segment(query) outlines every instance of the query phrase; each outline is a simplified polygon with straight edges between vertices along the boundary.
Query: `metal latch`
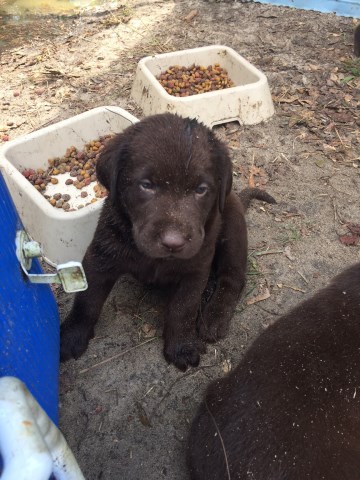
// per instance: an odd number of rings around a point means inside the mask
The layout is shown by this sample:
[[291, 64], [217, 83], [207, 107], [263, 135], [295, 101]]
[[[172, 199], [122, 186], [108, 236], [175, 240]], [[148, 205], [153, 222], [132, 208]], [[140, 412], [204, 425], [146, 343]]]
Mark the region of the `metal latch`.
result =
[[72, 261], [62, 264], [56, 265], [57, 273], [47, 274], [31, 274], [27, 271], [31, 268], [33, 258], [42, 256], [41, 247], [39, 243], [30, 239], [24, 230], [19, 230], [16, 234], [16, 254], [23, 271], [31, 283], [53, 283], [62, 284], [65, 292], [70, 293], [86, 290], [88, 286], [84, 270], [80, 262]]

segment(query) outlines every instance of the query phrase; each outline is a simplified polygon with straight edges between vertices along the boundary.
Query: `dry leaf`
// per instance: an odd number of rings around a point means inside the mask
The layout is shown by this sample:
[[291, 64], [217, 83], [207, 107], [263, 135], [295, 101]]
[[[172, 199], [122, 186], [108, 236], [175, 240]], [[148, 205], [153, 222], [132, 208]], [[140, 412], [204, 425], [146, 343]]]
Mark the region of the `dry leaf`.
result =
[[263, 292], [256, 296], [251, 298], [246, 301], [247, 305], [251, 305], [258, 302], [262, 301], [270, 297], [270, 293], [268, 288], [265, 288]]
[[291, 251], [290, 246], [286, 246], [284, 249], [284, 253], [287, 258], [292, 261], [294, 261], [296, 257], [295, 257], [291, 255]]
[[232, 367], [231, 360], [229, 359], [225, 359], [222, 363], [222, 369], [224, 373], [229, 373], [231, 371]]
[[349, 114], [351, 113], [343, 112], [330, 112], [331, 119], [336, 122], [345, 123], [352, 123], [354, 120], [353, 115]]
[[324, 168], [325, 164], [325, 160], [323, 159], [316, 159], [315, 162], [316, 166], [320, 168]]
[[350, 234], [347, 234], [339, 236], [339, 239], [342, 244], [348, 246], [354, 246], [358, 244], [359, 238], [357, 235]]
[[297, 96], [283, 97], [273, 96], [274, 103], [275, 102], [280, 103], [294, 103], [299, 101], [299, 99]]
[[348, 230], [353, 234], [360, 236], [360, 225], [352, 224], [348, 224], [350, 225], [347, 225]]
[[135, 403], [136, 409], [137, 407], [138, 416], [140, 421], [143, 426], [150, 427], [152, 426], [148, 416], [144, 408], [140, 403], [141, 402], [136, 401]]
[[336, 148], [333, 146], [327, 144], [323, 144], [323, 148], [325, 151], [328, 150], [332, 151], [336, 151]]
[[260, 168], [254, 165], [250, 167], [249, 172], [249, 176], [248, 183], [251, 188], [255, 187], [255, 183], [254, 176], [259, 175], [257, 176], [266, 175], [264, 171]]
[[292, 127], [296, 125], [300, 125], [311, 126], [314, 121], [314, 113], [311, 111], [305, 109], [300, 112], [291, 116], [289, 120], [289, 127]]
[[360, 225], [356, 224], [350, 224], [346, 225], [350, 233], [338, 236], [341, 243], [347, 246], [353, 246], [358, 244], [360, 239]]
[[147, 338], [151, 338], [155, 336], [156, 334], [156, 328], [152, 325], [148, 323], [144, 323], [141, 329], [144, 337]]
[[190, 22], [194, 17], [198, 15], [198, 10], [191, 10], [188, 15], [187, 14], [184, 18], [185, 21]]
[[308, 66], [311, 71], [316, 71], [320, 70], [321, 66], [320, 68], [320, 65], [313, 64], [309, 64]]

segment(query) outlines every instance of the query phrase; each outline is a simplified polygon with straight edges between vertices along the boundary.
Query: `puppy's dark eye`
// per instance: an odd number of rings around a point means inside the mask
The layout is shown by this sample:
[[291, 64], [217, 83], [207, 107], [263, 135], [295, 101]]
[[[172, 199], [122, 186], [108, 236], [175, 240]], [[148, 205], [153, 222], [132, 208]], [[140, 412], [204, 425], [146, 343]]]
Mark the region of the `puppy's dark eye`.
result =
[[201, 196], [205, 195], [208, 190], [208, 186], [204, 183], [202, 183], [195, 189], [195, 193], [199, 196]]
[[140, 186], [141, 190], [145, 191], [150, 192], [154, 190], [154, 184], [149, 180], [145, 180], [147, 179], [140, 181]]

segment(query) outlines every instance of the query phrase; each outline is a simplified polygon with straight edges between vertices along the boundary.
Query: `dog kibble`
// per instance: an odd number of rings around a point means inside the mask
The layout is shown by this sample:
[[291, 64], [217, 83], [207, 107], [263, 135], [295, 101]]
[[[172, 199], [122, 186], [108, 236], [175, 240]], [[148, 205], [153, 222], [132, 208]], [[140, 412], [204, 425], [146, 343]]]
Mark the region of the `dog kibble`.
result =
[[[47, 200], [54, 208], [61, 208], [65, 211], [74, 211], [69, 202], [72, 197], [68, 194], [56, 193], [52, 196], [46, 193], [46, 189], [48, 184], [57, 185], [59, 182], [59, 176], [66, 173], [72, 178], [66, 178], [65, 185], [75, 187], [76, 191], [80, 191], [85, 187], [89, 186], [93, 181], [95, 183], [94, 194], [96, 198], [91, 199], [88, 204], [95, 202], [99, 198], [103, 198], [107, 195], [107, 191], [97, 183], [97, 180], [95, 168], [97, 159], [107, 140], [114, 135], [103, 135], [99, 139], [88, 142], [80, 151], [74, 145], [67, 148], [63, 157], [56, 157], [48, 159], [48, 170], [40, 168], [35, 170], [30, 168], [22, 170], [22, 174]], [[82, 198], [86, 198], [90, 193], [83, 191], [80, 194]], [[79, 204], [76, 209], [84, 208], [84, 204]]]
[[194, 64], [189, 67], [179, 66], [171, 66], [165, 71], [156, 77], [159, 82], [170, 95], [178, 97], [185, 97], [202, 93], [229, 88], [234, 86], [234, 82], [229, 78], [227, 70], [223, 69], [217, 62], [216, 64], [207, 66], [199, 66]]

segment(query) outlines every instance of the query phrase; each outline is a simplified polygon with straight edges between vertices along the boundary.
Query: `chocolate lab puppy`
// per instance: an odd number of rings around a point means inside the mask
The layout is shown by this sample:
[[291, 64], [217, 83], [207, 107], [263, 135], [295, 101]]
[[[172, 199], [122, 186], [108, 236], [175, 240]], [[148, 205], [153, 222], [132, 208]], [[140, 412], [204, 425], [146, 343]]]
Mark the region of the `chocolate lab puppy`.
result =
[[282, 317], [256, 339], [237, 368], [228, 376], [215, 382], [208, 388], [205, 398], [193, 422], [189, 441], [188, 460], [192, 480], [321, 480], [356, 480], [360, 478], [360, 262], [337, 276], [329, 286]]
[[[239, 197], [232, 192], [232, 168], [227, 148], [208, 128], [194, 120], [185, 119], [173, 114], [161, 114], [146, 118], [130, 127], [110, 140], [98, 159], [97, 166], [97, 177], [110, 193], [105, 201], [95, 234], [83, 260], [83, 265], [88, 281], [88, 290], [77, 294], [70, 314], [61, 327], [61, 360], [79, 357], [86, 349], [106, 298], [120, 275], [129, 273], [146, 284], [155, 284], [168, 290], [168, 301], [165, 313], [164, 334], [164, 354], [166, 359], [183, 371], [189, 366], [197, 366], [204, 347], [203, 341], [215, 341], [225, 335], [241, 291], [244, 285], [247, 254], [247, 236], [243, 205]], [[199, 314], [202, 296], [213, 268], [217, 284], [210, 299]], [[243, 195], [246, 202], [253, 196], [273, 203], [274, 199], [262, 191], [247, 189]]]

